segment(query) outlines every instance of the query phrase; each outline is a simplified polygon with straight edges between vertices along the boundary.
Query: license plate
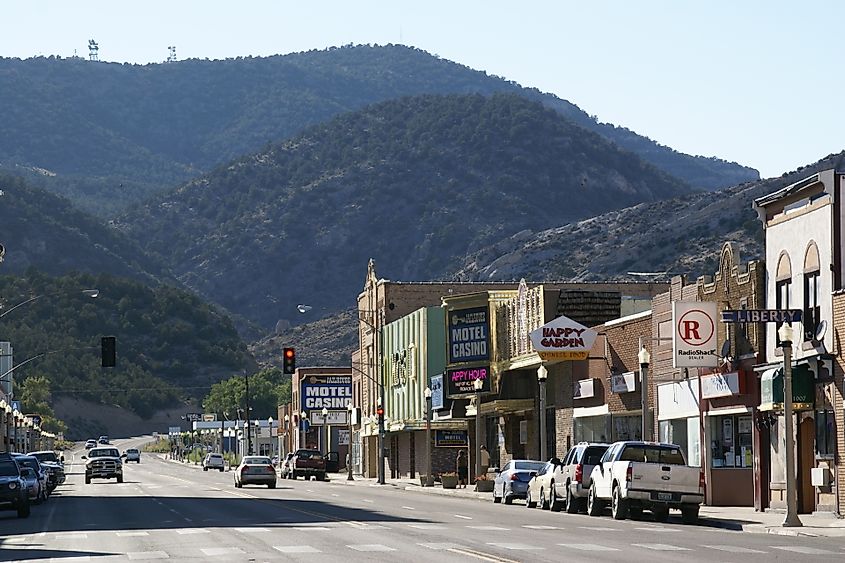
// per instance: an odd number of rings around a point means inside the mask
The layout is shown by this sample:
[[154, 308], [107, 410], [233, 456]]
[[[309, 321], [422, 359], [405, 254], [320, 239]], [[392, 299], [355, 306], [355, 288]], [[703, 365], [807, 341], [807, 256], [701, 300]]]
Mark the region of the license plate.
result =
[[672, 494], [670, 493], [659, 492], [657, 496], [659, 501], [660, 500], [667, 501], [671, 501], [672, 499]]

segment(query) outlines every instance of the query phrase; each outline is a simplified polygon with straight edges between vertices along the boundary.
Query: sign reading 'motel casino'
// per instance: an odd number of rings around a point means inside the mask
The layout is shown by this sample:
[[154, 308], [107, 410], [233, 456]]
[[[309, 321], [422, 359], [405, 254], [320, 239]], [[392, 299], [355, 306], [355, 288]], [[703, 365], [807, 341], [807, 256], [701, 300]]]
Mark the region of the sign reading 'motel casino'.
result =
[[467, 309], [452, 310], [448, 312], [448, 327], [447, 334], [449, 354], [449, 363], [454, 364], [467, 362], [488, 361], [490, 356], [490, 338], [489, 315], [487, 306]]
[[339, 411], [346, 412], [348, 403], [352, 400], [352, 375], [312, 374], [305, 377], [301, 382], [301, 388], [302, 406], [305, 411], [321, 411], [324, 407], [330, 411]]

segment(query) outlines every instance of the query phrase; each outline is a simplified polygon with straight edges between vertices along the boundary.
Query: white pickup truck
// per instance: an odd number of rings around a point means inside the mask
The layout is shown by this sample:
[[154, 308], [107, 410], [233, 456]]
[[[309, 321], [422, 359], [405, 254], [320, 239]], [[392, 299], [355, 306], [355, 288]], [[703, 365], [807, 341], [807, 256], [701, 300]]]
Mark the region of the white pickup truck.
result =
[[701, 468], [687, 466], [682, 449], [678, 445], [635, 441], [623, 441], [612, 444], [592, 471], [587, 506], [588, 515], [599, 516], [606, 504], [610, 503], [613, 518], [619, 520], [638, 515], [645, 509], [650, 510], [658, 522], [666, 522], [670, 508], [680, 509], [684, 523], [697, 523], [699, 510], [704, 498], [704, 474]]

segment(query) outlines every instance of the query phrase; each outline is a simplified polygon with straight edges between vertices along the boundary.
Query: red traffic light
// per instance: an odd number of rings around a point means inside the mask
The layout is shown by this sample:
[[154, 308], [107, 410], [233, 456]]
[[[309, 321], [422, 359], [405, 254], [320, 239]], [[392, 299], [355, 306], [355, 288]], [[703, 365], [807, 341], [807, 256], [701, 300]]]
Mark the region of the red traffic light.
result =
[[383, 416], [384, 414], [384, 408], [380, 406], [376, 408], [376, 414], [379, 416]]
[[284, 352], [285, 358], [293, 358], [295, 354], [294, 350], [291, 348], [286, 348]]
[[296, 358], [295, 349], [292, 347], [285, 347], [283, 350], [283, 373], [289, 375], [293, 375], [295, 371], [296, 367]]

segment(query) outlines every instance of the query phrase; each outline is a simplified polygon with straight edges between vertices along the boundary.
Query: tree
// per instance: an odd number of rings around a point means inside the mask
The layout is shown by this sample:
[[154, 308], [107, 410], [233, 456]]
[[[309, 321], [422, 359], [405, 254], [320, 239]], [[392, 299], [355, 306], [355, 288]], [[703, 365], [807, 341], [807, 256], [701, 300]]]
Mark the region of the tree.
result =
[[[291, 382], [290, 377], [285, 375], [277, 368], [267, 368], [249, 376], [251, 419], [263, 419], [277, 416], [278, 404], [284, 404], [290, 401], [291, 393]], [[236, 415], [238, 409], [246, 409], [246, 377], [238, 375], [213, 385], [209, 393], [203, 401], [203, 408], [210, 413], [229, 413], [229, 419]]]

